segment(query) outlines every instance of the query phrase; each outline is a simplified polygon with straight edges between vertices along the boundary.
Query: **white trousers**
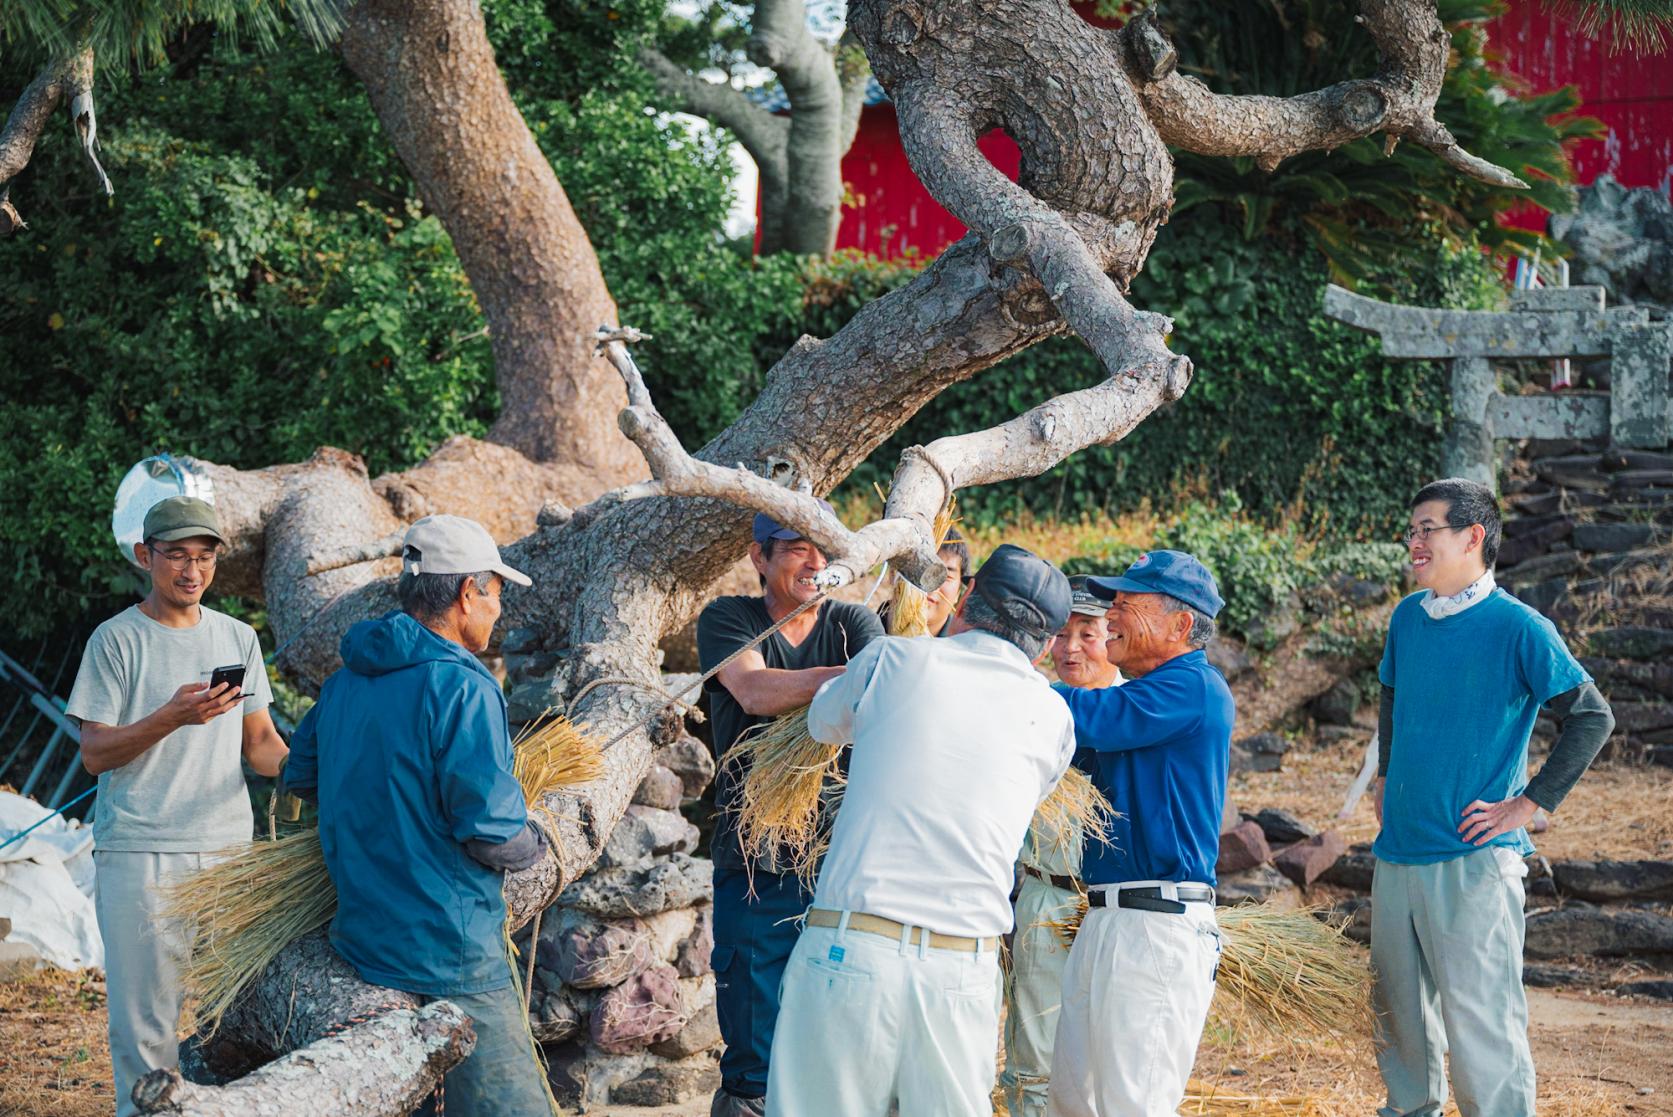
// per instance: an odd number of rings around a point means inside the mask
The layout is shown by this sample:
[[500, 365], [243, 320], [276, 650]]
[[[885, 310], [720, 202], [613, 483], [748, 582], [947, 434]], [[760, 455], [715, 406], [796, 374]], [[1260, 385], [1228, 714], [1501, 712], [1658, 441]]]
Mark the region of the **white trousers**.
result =
[[781, 1001], [771, 1052], [766, 1108], [768, 1117], [885, 1117], [895, 1105], [905, 1117], [964, 1117], [991, 1112], [1001, 993], [996, 953], [932, 949], [844, 928], [805, 927], [789, 959], [781, 989]]
[[1114, 907], [1090, 909], [1074, 942], [1064, 973], [1063, 998], [1052, 1063], [1048, 1113], [1053, 1117], [1175, 1117], [1183, 1099], [1213, 994], [1221, 943], [1212, 904], [1192, 902], [1181, 915]]
[[105, 948], [109, 1042], [118, 1117], [131, 1117], [139, 1112], [130, 1097], [136, 1081], [150, 1070], [175, 1067], [178, 1061], [177, 1027], [182, 1007], [181, 973], [189, 945], [183, 928], [163, 920], [161, 888], [213, 861], [213, 855], [194, 853], [134, 852], [95, 850], [95, 911]]
[[1055, 929], [1044, 924], [1069, 918], [1078, 907], [1078, 894], [1025, 873], [1015, 907], [1015, 927], [1007, 985], [1005, 1036], [1006, 1059], [1001, 1081], [1011, 1117], [1042, 1117], [1046, 1113], [1047, 1091], [1062, 997], [1063, 975], [1069, 952]]

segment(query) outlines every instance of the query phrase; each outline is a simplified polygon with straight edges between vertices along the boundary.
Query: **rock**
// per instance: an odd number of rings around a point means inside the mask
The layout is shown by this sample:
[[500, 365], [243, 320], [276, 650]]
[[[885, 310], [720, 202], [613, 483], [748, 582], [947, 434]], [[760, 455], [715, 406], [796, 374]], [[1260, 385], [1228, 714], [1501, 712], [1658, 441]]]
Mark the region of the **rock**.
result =
[[714, 943], [712, 913], [712, 906], [704, 905], [698, 909], [694, 928], [690, 935], [678, 948], [674, 961], [677, 970], [683, 978], [698, 977], [712, 972], [711, 959]]
[[706, 910], [706, 904], [703, 909], [695, 908], [674, 909], [648, 917], [641, 921], [651, 941], [654, 958], [659, 962], [673, 965], [683, 943], [687, 941], [696, 929], [701, 910]]
[[650, 1067], [662, 1061], [645, 1050], [636, 1050], [628, 1054], [607, 1053], [589, 1045], [567, 1044], [548, 1050], [548, 1082], [560, 1105], [590, 1111], [591, 1105], [608, 1103], [616, 1087], [637, 1077]]
[[1371, 891], [1376, 860], [1367, 844], [1352, 848], [1316, 878], [1319, 882], [1363, 892]]
[[526, 654], [537, 649], [540, 644], [540, 634], [537, 629], [529, 627], [514, 627], [505, 631], [500, 642], [501, 655]]
[[1283, 754], [1288, 751], [1290, 744], [1285, 738], [1274, 732], [1261, 732], [1233, 744], [1231, 751], [1231, 771], [1276, 771], [1280, 769]]
[[1318, 914], [1341, 928], [1345, 936], [1363, 945], [1369, 944], [1371, 936], [1372, 901], [1365, 897], [1348, 897], [1337, 901], [1333, 906]]
[[1320, 747], [1333, 747], [1347, 745], [1362, 748], [1369, 738], [1373, 730], [1357, 725], [1321, 725], [1317, 731], [1317, 740]]
[[554, 674], [535, 677], [514, 686], [507, 697], [507, 717], [512, 724], [534, 721], [550, 710], [560, 712], [565, 708], [563, 688]]
[[1673, 980], [1659, 979], [1629, 982], [1616, 987], [1615, 992], [1620, 995], [1638, 996], [1661, 1000], [1673, 1000]]
[[1253, 821], [1245, 821], [1220, 835], [1216, 871], [1218, 876], [1222, 877], [1261, 865], [1271, 858], [1271, 849], [1259, 825]]
[[[530, 1026], [536, 1040], [542, 1043], [556, 1043], [570, 1039], [580, 1033], [584, 1017], [573, 996], [561, 987], [545, 989], [530, 1002]], [[537, 982], [541, 972], [537, 967]]]
[[1328, 725], [1346, 726], [1353, 724], [1353, 716], [1361, 704], [1362, 698], [1359, 688], [1351, 679], [1340, 679], [1322, 694], [1313, 699], [1308, 708], [1317, 722]]
[[1649, 663], [1607, 659], [1587, 656], [1580, 659], [1582, 666], [1597, 680], [1600, 687], [1612, 697], [1623, 688], [1631, 688], [1637, 697], [1659, 696], [1673, 699], [1673, 664]]
[[1206, 649], [1206, 656], [1212, 666], [1218, 669], [1228, 681], [1235, 679], [1252, 668], [1252, 661], [1243, 649], [1234, 641], [1223, 636], [1215, 636]]
[[667, 861], [657, 862], [648, 870], [610, 869], [588, 873], [563, 891], [559, 904], [606, 918], [650, 915], [675, 908], [689, 907], [712, 899], [712, 862], [674, 853]]
[[1573, 541], [1577, 550], [1592, 552], [1615, 552], [1629, 550], [1649, 541], [1654, 533], [1653, 525], [1642, 523], [1600, 523], [1579, 524], [1573, 528]]
[[1345, 573], [1337, 573], [1328, 579], [1327, 586], [1334, 595], [1345, 604], [1358, 608], [1366, 608], [1385, 602], [1389, 595], [1388, 587], [1383, 583], [1358, 577]]
[[683, 1028], [686, 1022], [682, 1014], [678, 975], [671, 966], [660, 965], [649, 968], [605, 993], [594, 1006], [589, 1022], [590, 1039], [602, 1051], [613, 1054], [626, 1054], [670, 1038]]
[[1298, 596], [1291, 592], [1284, 601], [1277, 604], [1267, 613], [1257, 616], [1247, 624], [1245, 633], [1249, 645], [1260, 650], [1271, 649], [1298, 630], [1300, 603]]
[[13, 926], [11, 918], [0, 917], [0, 942], [9, 937]]
[[1319, 832], [1287, 810], [1266, 808], [1254, 815], [1253, 820], [1259, 827], [1273, 847], [1304, 841], [1315, 836]]
[[661, 765], [653, 764], [636, 789], [632, 799], [632, 803], [672, 811], [678, 809], [684, 797], [684, 783], [676, 773]]
[[635, 804], [630, 805], [609, 836], [597, 864], [597, 869], [649, 869], [653, 859], [675, 853], [690, 853], [696, 850], [700, 837], [698, 829], [676, 811]]
[[1618, 701], [1611, 704], [1616, 721], [1616, 731], [1624, 733], [1644, 733], [1673, 727], [1673, 702], [1624, 702]]
[[1279, 850], [1273, 857], [1274, 866], [1287, 877], [1303, 888], [1309, 887], [1346, 852], [1346, 842], [1335, 830], [1327, 830], [1312, 837]]
[[700, 1056], [684, 1060], [651, 1066], [635, 1078], [621, 1084], [611, 1091], [610, 1100], [612, 1104], [646, 1107], [658, 1107], [675, 1105], [703, 1096], [711, 1095], [719, 1086], [721, 1079], [717, 1061], [712, 1058]]
[[1600, 861], [1566, 860], [1552, 863], [1552, 874], [1559, 892], [1566, 896], [1597, 902], [1628, 900], [1673, 900], [1673, 862], [1652, 860], [1625, 861], [1611, 860]]
[[1272, 899], [1282, 899], [1289, 895], [1292, 901], [1297, 888], [1292, 882], [1272, 867], [1262, 865], [1235, 873], [1218, 875], [1217, 903], [1227, 906], [1246, 903], [1257, 903]]
[[1521, 514], [1528, 516], [1541, 516], [1558, 510], [1561, 504], [1561, 493], [1555, 489], [1541, 493], [1523, 493], [1507, 498], [1507, 503]]
[[722, 1042], [716, 1006], [712, 1003], [694, 1017], [674, 1036], [653, 1045], [650, 1049], [654, 1054], [668, 1058], [684, 1058], [716, 1048]]
[[566, 908], [560, 914], [557, 926], [551, 935], [543, 934], [537, 952], [537, 966], [554, 974], [564, 985], [580, 989], [594, 989], [617, 985], [656, 962], [652, 941], [643, 924], [633, 920], [608, 921], [595, 919], [580, 911]]
[[1526, 963], [1523, 968], [1523, 985], [1541, 988], [1560, 988], [1591, 985], [1596, 983], [1587, 971], [1579, 968]]
[[1602, 175], [1578, 191], [1578, 204], [1572, 213], [1552, 215], [1550, 233], [1572, 248], [1574, 283], [1602, 285], [1613, 303], [1673, 303], [1673, 208], [1662, 190], [1649, 187], [1627, 188], [1616, 182], [1611, 175]]
[[1504, 526], [1505, 540], [1501, 546], [1496, 565], [1500, 568], [1508, 568], [1548, 552], [1553, 544], [1570, 536], [1576, 529], [1572, 518], [1564, 513], [1547, 516], [1528, 518], [1506, 522]]
[[1610, 490], [1612, 494], [1618, 494], [1624, 490], [1673, 487], [1673, 470], [1661, 469], [1647, 469], [1645, 470], [1626, 470], [1613, 474], [1610, 480]]
[[699, 798], [715, 776], [715, 763], [706, 744], [689, 734], [683, 734], [672, 743], [653, 752], [653, 762], [674, 772], [682, 780], [684, 797], [690, 799]]
[[1504, 580], [1507, 584], [1523, 585], [1574, 574], [1580, 567], [1580, 557], [1575, 551], [1555, 552], [1526, 560], [1505, 573]]
[[1240, 824], [1243, 820], [1241, 813], [1229, 795], [1224, 800], [1222, 820], [1220, 826], [1220, 834], [1223, 835]]
[[1538, 959], [1550, 959], [1582, 955], [1615, 956], [1623, 955], [1673, 953], [1673, 918], [1639, 910], [1611, 911], [1594, 908], [1568, 907], [1561, 909], [1537, 913], [1527, 918], [1525, 949], [1526, 956]]
[[1589, 653], [1595, 656], [1641, 660], [1661, 661], [1673, 655], [1673, 631], [1637, 626], [1620, 626], [1596, 630], [1588, 636], [1587, 645]]
[[[1658, 547], [1647, 547], [1635, 550], [1594, 554], [1587, 563], [1591, 571], [1599, 575], [1648, 567], [1658, 570], [1666, 565], [1666, 550]], [[1577, 597], [1582, 592], [1578, 584], [1573, 590]]]
[[1613, 446], [1606, 449], [1602, 456], [1602, 463], [1604, 470], [1612, 472], [1631, 469], [1673, 470], [1673, 454], [1634, 449], [1627, 449]]
[[1526, 605], [1545, 616], [1550, 617], [1555, 609], [1569, 598], [1571, 589], [1568, 579], [1559, 577], [1535, 583], [1517, 585], [1507, 590]]

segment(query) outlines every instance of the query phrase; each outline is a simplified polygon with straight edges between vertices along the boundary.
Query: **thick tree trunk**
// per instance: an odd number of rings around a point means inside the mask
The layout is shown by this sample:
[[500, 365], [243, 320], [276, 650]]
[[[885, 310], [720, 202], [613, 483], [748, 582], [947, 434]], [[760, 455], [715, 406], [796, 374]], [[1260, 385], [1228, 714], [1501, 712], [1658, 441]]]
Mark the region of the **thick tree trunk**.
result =
[[[760, 395], [732, 426], [693, 456], [675, 441], [618, 342], [609, 351], [630, 390], [620, 426], [642, 450], [654, 480], [625, 486], [570, 512], [555, 472], [504, 449], [458, 440], [415, 471], [371, 481], [356, 458], [327, 449], [305, 463], [249, 472], [211, 467], [231, 545], [223, 578], [265, 594], [284, 670], [314, 686], [337, 665], [336, 643], [349, 623], [390, 607], [389, 541], [420, 510], [457, 511], [494, 522], [502, 539], [536, 523], [505, 552], [536, 584], [506, 592], [504, 627], [530, 628], [559, 659], [553, 692], [570, 697], [604, 678], [567, 712], [612, 746], [603, 778], [545, 799], [558, 824], [551, 855], [506, 883], [513, 923], [520, 926], [591, 865], [645, 771], [653, 742], [678, 734], [677, 722], [659, 716], [656, 644], [689, 619], [745, 547], [750, 508], [768, 509], [822, 545], [833, 584], [852, 580], [886, 559], [922, 585], [940, 584], [932, 519], [957, 488], [1040, 473], [1083, 446], [1117, 440], [1189, 383], [1190, 362], [1165, 348], [1166, 320], [1131, 308], [1124, 297], [1171, 199], [1171, 170], [1152, 111], [1165, 117], [1159, 86], [1171, 80], [1166, 41], [1139, 43], [1086, 26], [1059, 0], [979, 0], [938, 6], [903, 0], [855, 0], [851, 24], [898, 103], [909, 154], [931, 191], [973, 229], [909, 284], [865, 307], [830, 340], [801, 339], [772, 370]], [[483, 39], [464, 49], [459, 15], [431, 0], [412, 9], [355, 8], [352, 55], [384, 92], [373, 94], [405, 157], [434, 170], [456, 240], [479, 234], [511, 256], [520, 228], [488, 220], [501, 181], [476, 161], [454, 120], [433, 114], [470, 89], [509, 108]], [[903, 457], [883, 520], [850, 532], [814, 504], [941, 390], [1064, 328], [1065, 321], [1093, 347], [1111, 375], [1100, 385], [1050, 400], [991, 430], [950, 435]], [[318, 935], [291, 947], [255, 985], [222, 1026], [222, 1065], [260, 1061], [313, 1041], [389, 994], [361, 983]], [[1365, 0], [1374, 34], [1390, 38], [1376, 92], [1393, 108], [1403, 134], [1437, 138], [1423, 101], [1441, 43], [1417, 25], [1434, 11], [1419, 0]], [[1367, 122], [1316, 119], [1362, 98], [1340, 89], [1270, 104], [1226, 97], [1210, 103], [1211, 112], [1267, 122], [1275, 150], [1294, 126], [1334, 138]], [[1022, 147], [1022, 183], [1005, 181], [975, 150], [976, 135], [1001, 125]], [[571, 321], [546, 350], [591, 351], [594, 324]], [[486, 274], [516, 304], [516, 268]], [[440, 166], [443, 152], [476, 172], [462, 176]], [[467, 82], [457, 73], [460, 52], [474, 57]], [[1415, 32], [1395, 34], [1408, 8]], [[551, 295], [538, 267], [529, 280]]]
[[225, 1087], [206, 1087], [185, 1081], [176, 1070], [152, 1071], [135, 1084], [134, 1099], [141, 1112], [196, 1117], [255, 1117], [300, 1114], [339, 1117], [404, 1117], [431, 1093], [444, 1073], [470, 1054], [476, 1039], [468, 1016], [453, 1002], [438, 1001], [422, 1008], [399, 1008], [386, 1011], [335, 1036], [323, 1038]]
[[362, 0], [347, 11], [341, 46], [342, 57], [365, 86], [375, 111], [429, 208], [437, 214], [450, 235], [488, 321], [502, 403], [501, 415], [489, 437], [539, 462], [561, 462], [591, 482], [565, 495], [572, 504], [643, 474], [642, 462], [609, 421], [623, 401], [620, 385], [608, 366], [594, 354], [589, 335], [601, 325], [615, 324], [615, 311], [592, 247], [561, 186], [512, 101], [494, 57], [478, 5], [448, 0]]

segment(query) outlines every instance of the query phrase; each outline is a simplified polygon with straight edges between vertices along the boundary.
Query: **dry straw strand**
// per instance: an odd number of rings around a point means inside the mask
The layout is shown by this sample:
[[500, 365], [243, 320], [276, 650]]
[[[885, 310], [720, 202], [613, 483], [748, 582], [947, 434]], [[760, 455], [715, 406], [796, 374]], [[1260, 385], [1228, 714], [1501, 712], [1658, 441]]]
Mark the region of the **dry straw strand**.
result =
[[[897, 576], [889, 609], [889, 635], [913, 637], [931, 635], [928, 626], [928, 594], [904, 578]], [[948, 541], [950, 532], [957, 519], [955, 498], [950, 500], [937, 516], [932, 527], [938, 549]]]
[[1078, 848], [1086, 833], [1107, 844], [1109, 824], [1117, 815], [1109, 801], [1084, 772], [1070, 767], [1038, 808], [1030, 826], [1030, 835], [1036, 850], [1063, 856]]
[[[1284, 910], [1268, 903], [1222, 907], [1217, 910], [1222, 946], [1213, 1011], [1217, 1018], [1238, 1020], [1274, 1038], [1293, 1038], [1305, 1035], [1355, 1039], [1368, 1036], [1372, 1019], [1369, 967], [1362, 951], [1343, 935], [1341, 928], [1319, 917], [1319, 908]], [[1066, 946], [1072, 943], [1088, 910], [1084, 896], [1077, 911], [1064, 919], [1045, 922]]]
[[[274, 840], [248, 843], [234, 854], [168, 888], [167, 915], [194, 928], [184, 985], [193, 999], [196, 1024], [212, 1036], [241, 991], [291, 943], [327, 924], [336, 911], [336, 892], [324, 864], [317, 831], [308, 830]], [[596, 742], [581, 728], [549, 710], [522, 730], [514, 742], [514, 772], [532, 809], [548, 792], [597, 778], [604, 772], [604, 759]]]
[[818, 857], [828, 843], [828, 824], [835, 807], [820, 808], [844, 782], [839, 763], [842, 746], [815, 742], [808, 730], [807, 707], [782, 715], [740, 739], [727, 754], [726, 763], [746, 770], [734, 809], [742, 852], [750, 865], [765, 863], [779, 871], [792, 870], [809, 883], [816, 876]]

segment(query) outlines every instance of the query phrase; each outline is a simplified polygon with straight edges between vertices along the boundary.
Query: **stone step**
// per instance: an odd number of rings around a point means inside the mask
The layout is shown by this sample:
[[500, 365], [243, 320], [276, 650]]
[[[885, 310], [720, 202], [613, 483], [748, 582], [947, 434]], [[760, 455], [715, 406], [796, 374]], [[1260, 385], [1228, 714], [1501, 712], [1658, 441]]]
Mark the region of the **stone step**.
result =
[[1615, 717], [1617, 732], [1639, 734], [1657, 730], [1673, 729], [1673, 702], [1645, 702], [1620, 701], [1611, 703]]
[[1673, 861], [1657, 860], [1566, 860], [1553, 862], [1551, 868], [1557, 890], [1561, 895], [1594, 902], [1673, 899]]
[[1571, 525], [1573, 546], [1581, 552], [1613, 552], [1628, 551], [1650, 541], [1656, 533], [1654, 525], [1643, 523], [1621, 522], [1596, 522]]
[[1609, 488], [1613, 491], [1637, 489], [1660, 488], [1673, 489], [1673, 469], [1630, 469], [1612, 474], [1608, 480]]
[[1612, 447], [1601, 454], [1601, 466], [1605, 471], [1617, 472], [1627, 470], [1650, 470], [1673, 471], [1673, 454], [1641, 450]]
[[1537, 959], [1551, 959], [1581, 955], [1618, 956], [1673, 953], [1673, 918], [1641, 910], [1614, 911], [1577, 905], [1530, 915], [1526, 921], [1525, 955]]
[[1642, 626], [1618, 626], [1598, 630], [1590, 634], [1587, 649], [1590, 655], [1612, 658], [1659, 661], [1673, 655], [1673, 631]]
[[1653, 662], [1649, 663], [1587, 656], [1579, 661], [1606, 692], [1615, 687], [1633, 687], [1644, 693], [1673, 699], [1673, 664]]

